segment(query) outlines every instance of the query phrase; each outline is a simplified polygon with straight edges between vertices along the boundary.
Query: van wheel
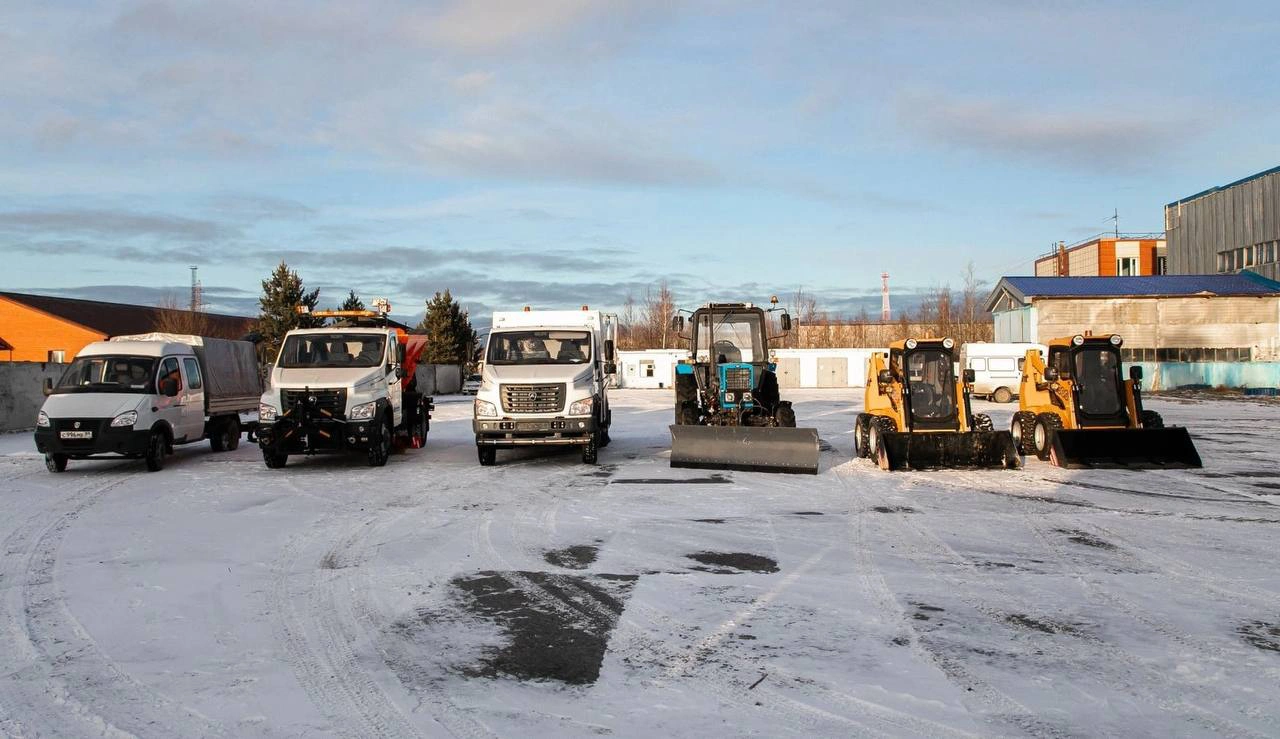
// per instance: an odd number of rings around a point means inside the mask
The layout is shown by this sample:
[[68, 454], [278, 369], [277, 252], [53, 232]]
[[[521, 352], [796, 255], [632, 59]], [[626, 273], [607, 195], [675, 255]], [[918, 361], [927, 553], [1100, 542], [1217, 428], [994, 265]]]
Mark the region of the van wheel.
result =
[[478, 459], [481, 466], [492, 466], [496, 464], [496, 447], [487, 445], [478, 445], [477, 446]]
[[391, 452], [392, 442], [392, 435], [389, 423], [384, 417], [377, 425], [377, 437], [370, 440], [370, 446], [368, 450], [368, 465], [372, 467], [381, 467], [386, 465]]
[[1004, 404], [1012, 402], [1014, 399], [1014, 395], [1007, 387], [999, 387], [992, 393], [991, 398], [993, 402]]
[[64, 454], [45, 454], [45, 465], [49, 472], [58, 473], [64, 472], [67, 468], [68, 462], [68, 456]]
[[164, 465], [164, 458], [168, 448], [166, 436], [162, 431], [155, 430], [151, 432], [144, 455], [144, 459], [147, 470], [153, 472], [161, 470]]
[[218, 424], [217, 430], [210, 438], [210, 445], [213, 452], [234, 451], [239, 445], [241, 432], [238, 418], [228, 418]]

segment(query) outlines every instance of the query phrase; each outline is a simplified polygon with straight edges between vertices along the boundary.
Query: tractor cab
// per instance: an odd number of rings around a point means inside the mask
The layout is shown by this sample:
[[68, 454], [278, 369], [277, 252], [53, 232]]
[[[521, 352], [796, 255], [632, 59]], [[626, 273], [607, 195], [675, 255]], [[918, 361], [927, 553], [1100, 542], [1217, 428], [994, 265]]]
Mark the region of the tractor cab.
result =
[[1048, 364], [1060, 382], [1070, 382], [1072, 386], [1078, 425], [1082, 427], [1128, 427], [1130, 423], [1126, 383], [1121, 371], [1121, 337], [1115, 334], [1107, 336], [1074, 335], [1069, 341], [1055, 342], [1050, 346]]
[[773, 365], [769, 364], [765, 310], [749, 304], [733, 303], [713, 303], [696, 310], [690, 319], [694, 366], [708, 368], [707, 386], [713, 390], [718, 406], [723, 409], [750, 409], [760, 402], [768, 402], [770, 398], [758, 397], [760, 389], [776, 398], [776, 388], [760, 388], [760, 381], [765, 370], [773, 371]]

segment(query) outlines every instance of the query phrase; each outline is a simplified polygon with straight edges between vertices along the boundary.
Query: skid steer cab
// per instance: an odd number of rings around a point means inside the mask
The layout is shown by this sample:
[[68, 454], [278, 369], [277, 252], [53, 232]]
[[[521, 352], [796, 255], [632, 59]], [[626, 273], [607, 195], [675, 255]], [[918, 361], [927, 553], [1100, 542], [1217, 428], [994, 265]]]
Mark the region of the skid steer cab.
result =
[[[671, 326], [689, 342], [691, 357], [676, 366], [674, 423], [670, 428], [672, 437], [671, 466], [817, 474], [819, 446], [816, 428], [796, 428], [796, 415], [790, 402], [781, 400], [775, 365], [768, 357], [769, 334], [769, 313], [779, 308], [766, 309], [747, 303], [710, 303], [692, 312], [687, 329], [684, 315], [676, 315]], [[778, 323], [784, 334], [791, 329], [790, 317], [783, 312]]]
[[1021, 462], [1009, 432], [995, 431], [988, 415], [972, 413], [970, 397], [974, 370], [966, 369], [960, 379], [955, 377], [956, 343], [950, 338], [912, 339], [892, 343], [889, 353], [875, 352], [869, 359], [863, 412], [856, 416], [854, 434], [855, 456], [874, 459], [883, 470], [947, 468], [1018, 468]]
[[1108, 467], [1129, 468], [1200, 468], [1202, 462], [1186, 428], [1164, 426], [1160, 414], [1143, 408], [1141, 391], [1142, 367], [1131, 366], [1126, 380], [1121, 363], [1122, 336], [1111, 334], [1095, 336], [1087, 333], [1048, 341], [1047, 361], [1034, 351], [1027, 352], [1021, 383], [1020, 408], [1011, 420], [1011, 432], [1021, 451], [1061, 467], [1076, 468]]

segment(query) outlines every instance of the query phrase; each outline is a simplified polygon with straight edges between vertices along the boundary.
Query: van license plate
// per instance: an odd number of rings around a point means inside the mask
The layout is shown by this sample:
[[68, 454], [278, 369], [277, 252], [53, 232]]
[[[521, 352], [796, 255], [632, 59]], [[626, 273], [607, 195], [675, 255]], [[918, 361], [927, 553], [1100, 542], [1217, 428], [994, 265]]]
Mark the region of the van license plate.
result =
[[60, 438], [65, 439], [90, 439], [94, 436], [92, 431], [60, 431]]

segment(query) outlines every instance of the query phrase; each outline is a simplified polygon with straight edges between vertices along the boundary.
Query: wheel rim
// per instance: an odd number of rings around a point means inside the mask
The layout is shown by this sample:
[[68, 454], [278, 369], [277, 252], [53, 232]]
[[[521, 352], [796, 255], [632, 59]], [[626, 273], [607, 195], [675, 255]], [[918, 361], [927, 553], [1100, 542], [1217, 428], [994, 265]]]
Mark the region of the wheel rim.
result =
[[1047, 435], [1047, 431], [1043, 423], [1037, 423], [1034, 432], [1034, 442], [1037, 449], [1044, 449]]
[[1021, 420], [1015, 417], [1011, 425], [1011, 432], [1015, 445], [1021, 445], [1022, 441], [1022, 435]]

